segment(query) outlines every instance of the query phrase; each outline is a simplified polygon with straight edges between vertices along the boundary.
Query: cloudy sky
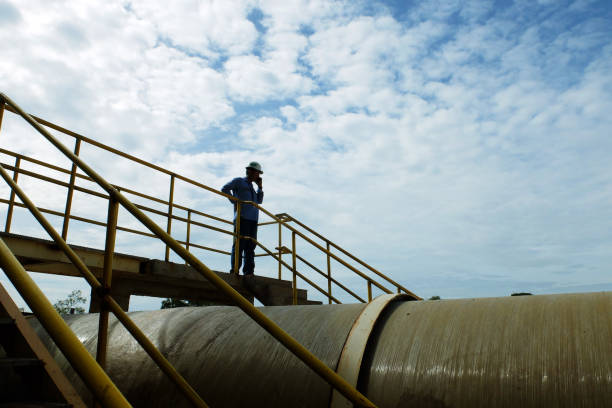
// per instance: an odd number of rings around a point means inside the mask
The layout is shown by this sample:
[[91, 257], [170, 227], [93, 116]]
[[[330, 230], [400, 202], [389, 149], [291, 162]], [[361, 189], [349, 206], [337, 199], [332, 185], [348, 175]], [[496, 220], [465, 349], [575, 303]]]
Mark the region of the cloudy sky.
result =
[[[612, 290], [612, 4], [608, 1], [356, 1], [177, 1], [171, 3], [151, 1], [0, 1], [0, 89], [28, 111], [80, 133], [218, 188], [231, 178], [242, 174], [246, 162], [258, 159], [264, 167], [265, 207], [275, 213], [288, 212], [425, 298], [436, 294], [444, 298], [503, 296], [519, 291], [538, 294]], [[6, 113], [1, 142], [23, 153], [45, 156], [43, 142]], [[127, 183], [135, 176], [143, 190], [156, 191], [158, 184], [151, 175], [138, 176], [94, 154], [89, 162], [112, 182]], [[53, 300], [81, 284], [40, 276], [36, 278]], [[141, 299], [132, 304], [145, 308], [158, 305]], [[226, 259], [211, 264], [223, 269]], [[1, 207], [0, 219], [5, 220], [6, 206]], [[185, 201], [201, 202], [191, 194]]]

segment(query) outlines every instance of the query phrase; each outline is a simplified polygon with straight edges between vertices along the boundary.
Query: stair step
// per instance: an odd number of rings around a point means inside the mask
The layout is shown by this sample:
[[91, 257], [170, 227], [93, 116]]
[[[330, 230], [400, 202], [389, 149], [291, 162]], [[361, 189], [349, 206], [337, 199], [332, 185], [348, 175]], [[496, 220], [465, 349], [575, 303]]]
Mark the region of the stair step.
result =
[[17, 358], [5, 357], [0, 359], [0, 367], [13, 367], [34, 366], [42, 366], [42, 362], [36, 358]]

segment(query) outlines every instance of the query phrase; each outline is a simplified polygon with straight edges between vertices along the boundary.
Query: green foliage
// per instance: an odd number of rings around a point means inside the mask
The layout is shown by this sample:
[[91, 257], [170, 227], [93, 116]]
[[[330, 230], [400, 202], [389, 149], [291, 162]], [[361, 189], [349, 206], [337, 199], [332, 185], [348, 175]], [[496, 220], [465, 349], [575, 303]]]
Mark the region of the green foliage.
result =
[[511, 296], [528, 296], [532, 295], [532, 293], [524, 292], [519, 292], [517, 293], [512, 293]]
[[175, 298], [167, 298], [162, 301], [161, 305], [161, 309], [165, 309], [181, 307], [185, 307], [206, 306], [215, 305], [218, 303], [213, 302], [198, 300], [200, 301], [192, 300], [183, 300]]
[[172, 308], [183, 307], [188, 306], [187, 301], [182, 300], [174, 298], [167, 298], [162, 301], [161, 305], [161, 309], [167, 309]]
[[440, 296], [433, 296], [428, 299], [429, 300], [441, 300]]
[[80, 314], [85, 313], [85, 308], [79, 305], [85, 305], [87, 301], [87, 298], [83, 297], [81, 290], [73, 290], [66, 298], [58, 301], [53, 305], [56, 310], [59, 314]]

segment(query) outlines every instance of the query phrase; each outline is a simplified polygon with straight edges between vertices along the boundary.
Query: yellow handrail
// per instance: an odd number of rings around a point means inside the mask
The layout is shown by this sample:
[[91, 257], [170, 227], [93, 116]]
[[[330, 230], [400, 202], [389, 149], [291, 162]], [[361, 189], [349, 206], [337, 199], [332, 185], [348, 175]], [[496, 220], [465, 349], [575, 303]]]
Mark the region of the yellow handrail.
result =
[[[56, 180], [50, 177], [41, 175], [27, 170], [22, 169], [17, 166], [5, 165], [5, 169], [16, 171], [15, 178], [22, 174], [102, 198], [107, 200], [109, 196], [89, 189]], [[212, 230], [230, 235], [234, 235], [230, 232], [223, 229], [158, 210], [143, 205], [137, 204], [138, 208], [145, 211]], [[0, 148], [0, 153], [15, 156], [18, 161], [25, 160], [61, 172], [71, 174], [71, 171], [22, 155]], [[106, 223], [51, 210], [38, 208], [43, 212], [66, 218], [106, 227]], [[130, 194], [163, 204], [169, 206], [170, 202], [131, 190], [121, 186], [113, 185], [114, 187]], [[334, 283], [358, 300], [364, 303], [363, 299], [330, 276], [325, 276], [328, 280], [328, 287]], [[176, 208], [183, 209], [213, 219], [232, 224], [229, 221], [176, 204], [172, 205]], [[338, 304], [340, 302], [331, 298], [329, 288], [327, 294], [309, 280], [298, 274], [305, 282]], [[149, 237], [155, 237], [155, 235], [132, 229], [119, 226], [116, 229]], [[209, 251], [229, 255], [229, 252], [192, 243], [191, 246]], [[298, 259], [320, 274], [322, 272], [297, 254]], [[25, 207], [17, 202], [0, 199], [0, 203], [6, 203], [12, 206]], [[287, 220], [281, 220], [278, 225], [295, 220], [286, 214], [278, 214]], [[81, 174], [76, 174], [76, 177], [91, 181], [91, 178]], [[305, 226], [303, 227], [322, 239], [326, 239], [319, 234]], [[64, 228], [62, 232], [62, 238], [66, 239], [65, 234], [68, 222], [64, 222]], [[353, 258], [357, 259], [332, 242], [333, 245]], [[7, 232], [10, 225], [10, 215], [8, 215]], [[270, 256], [269, 252], [255, 256]], [[329, 247], [331, 241], [325, 240]], [[178, 241], [186, 246], [187, 242]], [[277, 225], [277, 220], [271, 222]], [[279, 268], [283, 266], [279, 261]], [[277, 261], [280, 257], [274, 257]], [[367, 284], [371, 286], [369, 279]], [[70, 201], [68, 199], [66, 208]], [[296, 220], [299, 224], [304, 226]]]
[[111, 296], [105, 291], [103, 286], [79, 257], [68, 245], [23, 191], [10, 177], [4, 168], [0, 164], [0, 174], [29, 210], [40, 224], [65, 254], [94, 290], [100, 294], [106, 305], [124, 325], [137, 341], [166, 375], [173, 380], [185, 395], [195, 406], [204, 408], [208, 406], [205, 403], [193, 389], [165, 358], [146, 336], [131, 320]]
[[[333, 282], [357, 300], [363, 303], [367, 302], [366, 301], [342, 284], [342, 283], [331, 277], [329, 277], [318, 268], [312, 264], [304, 258], [296, 254], [297, 259], [299, 260], [321, 275], [328, 278], [330, 282]], [[330, 300], [333, 300], [331, 296], [330, 295]]]
[[[71, 131], [40, 118], [31, 116], [38, 122], [52, 129], [59, 131], [76, 139], [75, 151], [78, 157], [78, 148], [81, 141], [87, 143], [170, 176], [172, 189], [172, 181], [181, 180], [195, 186], [229, 199], [237, 204], [238, 199], [196, 181], [153, 164]], [[396, 282], [334, 243], [287, 214], [278, 214], [284, 216], [325, 242], [328, 248], [316, 245], [311, 241], [307, 241], [328, 256], [328, 260], [333, 258], [366, 281], [369, 287], [373, 285], [386, 293], [392, 292], [381, 284], [330, 252], [331, 246], [374, 273], [385, 281], [397, 288], [399, 292], [403, 291], [416, 299], [420, 298], [400, 284]], [[168, 205], [170, 210], [166, 213], [139, 205], [139, 208], [167, 217], [169, 226], [172, 219], [189, 222], [183, 218], [174, 216], [171, 211], [172, 208], [182, 209], [197, 214], [214, 219], [217, 221], [232, 224], [232, 222], [179, 205], [127, 189], [123, 187], [121, 190], [144, 198]], [[300, 237], [305, 238], [303, 234], [285, 224], [285, 220], [280, 220], [257, 204], [256, 206], [274, 219], [272, 221], [259, 224], [266, 225], [270, 223], [279, 224], [279, 248], [280, 246], [282, 224]], [[191, 221], [192, 224], [232, 235], [232, 233], [212, 226]], [[70, 183], [64, 183], [46, 180], [58, 184], [65, 185], [69, 190], [73, 188], [80, 191], [85, 190]], [[206, 247], [199, 246], [199, 248], [225, 254], [225, 251], [217, 250]], [[149, 236], [152, 235], [118, 227], [122, 230]], [[6, 109], [18, 115], [18, 111], [9, 104]], [[76, 173], [76, 177], [94, 181], [89, 177]], [[331, 288], [332, 280], [328, 279], [329, 294], [331, 294]], [[71, 180], [73, 171], [63, 169], [59, 170], [71, 174]], [[65, 218], [74, 218], [67, 213], [63, 214]], [[279, 279], [282, 266], [279, 262]], [[66, 207], [70, 208], [68, 197]], [[97, 195], [95, 192], [87, 191], [89, 193]], [[67, 230], [67, 223], [65, 219], [64, 223]], [[34, 158], [30, 161], [37, 162]], [[240, 204], [250, 203], [245, 201]], [[49, 165], [47, 167], [57, 167]], [[32, 174], [28, 175], [39, 177]]]
[[104, 371], [97, 363], [66, 323], [57, 312], [7, 246], [0, 237], [0, 265], [14, 286], [21, 295], [55, 343], [98, 400], [106, 407], [132, 407]]
[[[71, 174], [71, 171], [58, 166], [17, 153], [6, 149], [0, 148], [0, 153], [4, 154], [48, 168], [65, 174]], [[162, 199], [138, 192], [122, 186], [114, 185], [114, 186], [121, 191], [162, 204], [169, 205], [168, 201]], [[228, 224], [232, 224], [232, 221], [231, 221], [218, 217], [178, 204], [174, 203], [172, 207], [186, 211], [190, 211], [194, 214], [213, 219], [220, 222]], [[88, 181], [93, 181], [92, 179], [85, 175], [76, 172], [76, 178], [82, 179]], [[45, 181], [49, 181], [66, 187], [70, 184], [51, 179]], [[99, 194], [96, 192], [82, 188], [79, 190], [90, 194]], [[30, 176], [35, 177], [42, 176], [30, 171]], [[5, 168], [12, 170], [11, 166], [5, 166]], [[20, 169], [19, 172], [26, 174], [24, 170]], [[80, 188], [75, 186], [75, 190]]]
[[293, 227], [285, 223], [279, 218], [256, 203], [251, 201], [239, 201], [243, 204], [248, 204], [256, 207], [277, 222], [283, 222], [284, 226], [298, 236], [303, 239], [322, 252], [330, 256], [335, 260], [355, 273], [367, 281], [370, 282], [386, 293], [392, 293], [392, 292], [357, 269], [336, 255], [321, 246]]
[[[263, 249], [266, 253], [266, 255], [270, 256], [276, 260], [282, 265], [290, 270], [298, 277], [299, 277], [311, 286], [317, 290], [325, 296], [329, 296], [326, 292], [316, 284], [299, 272], [292, 266], [290, 266], [285, 262], [278, 258], [278, 255], [274, 253], [252, 237], [242, 237], [247, 238], [255, 242], [256, 245]], [[330, 299], [334, 301], [335, 303], [340, 304], [341, 302], [337, 299], [330, 295]], [[302, 258], [296, 255], [296, 258]]]
[[289, 220], [297, 224], [320, 239], [332, 246], [344, 254], [368, 269], [397, 288], [414, 297], [415, 298], [420, 300], [421, 298], [403, 286], [382, 273], [336, 244], [304, 224], [290, 215], [285, 213], [281, 215], [283, 215], [289, 218]]
[[[9, 165], [3, 165], [5, 169], [15, 171], [16, 175], [22, 174], [64, 187], [69, 187], [69, 184], [37, 173]], [[41, 211], [62, 217], [76, 220], [101, 226], [106, 226], [105, 223], [52, 210], [42, 209], [41, 207]], [[178, 221], [187, 222], [185, 218], [145, 206], [140, 204], [136, 204], [139, 209], [155, 214], [170, 218]], [[119, 186], [113, 185], [118, 190], [164, 204], [168, 204], [168, 202]], [[212, 230], [229, 235], [233, 235], [233, 232], [207, 224], [195, 221], [190, 221], [191, 224]], [[71, 186], [74, 190], [105, 199], [109, 199], [109, 196], [80, 186]], [[230, 223], [232, 222], [179, 205], [174, 205], [175, 208], [185, 209], [195, 214], [201, 215], [221, 222]], [[19, 154], [16, 159], [30, 161], [55, 170], [62, 169]], [[117, 229], [141, 235], [153, 236], [152, 235], [135, 230], [123, 227]], [[0, 153], [15, 155], [15, 154], [0, 148]], [[0, 198], [0, 202], [6, 203], [10, 202]], [[18, 206], [22, 206], [15, 202], [11, 205]], [[213, 250], [217, 252], [226, 253], [225, 251]], [[77, 175], [92, 181], [89, 177], [85, 177]]]
[[[234, 197], [189, 178], [148, 162], [137, 157], [118, 150], [114, 148], [64, 128], [33, 115], [27, 115], [38, 123], [48, 127], [97, 147], [145, 166], [160, 172], [172, 176], [173, 174], [176, 178], [188, 183], [229, 199], [236, 200]], [[8, 111], [19, 115], [23, 117], [20, 112], [12, 103], [7, 103], [6, 106]], [[0, 93], [0, 98], [4, 98], [8, 102], [13, 102], [4, 93]], [[25, 113], [22, 109], [21, 112]]]
[[[62, 238], [66, 238], [68, 220], [72, 219], [105, 227], [105, 223], [69, 214], [70, 202], [70, 191], [75, 190], [106, 199], [110, 196], [89, 189], [74, 185], [73, 179], [76, 178], [93, 181], [90, 177], [74, 172], [75, 165], [69, 170], [4, 149], [0, 148], [0, 152], [16, 158], [16, 166], [4, 165], [7, 169], [15, 171], [14, 180], [21, 174], [36, 178], [68, 188], [69, 190], [65, 213], [39, 208], [44, 212], [65, 218], [62, 233]], [[270, 222], [279, 225], [279, 244], [281, 241], [282, 223], [293, 222], [319, 238], [325, 241], [328, 261], [332, 259], [330, 245], [342, 252], [374, 272], [393, 285], [416, 298], [414, 294], [346, 251], [342, 248], [287, 214], [283, 213], [277, 215], [281, 222], [274, 220]], [[181, 209], [219, 221], [231, 224], [232, 222], [168, 201], [135, 191], [121, 186], [112, 185], [124, 192], [174, 208]], [[154, 209], [137, 203], [138, 208], [148, 212], [166, 217], [169, 225], [171, 219], [187, 223], [189, 228], [191, 224], [230, 235], [234, 235], [231, 231], [227, 231], [220, 228], [175, 215], [170, 211], [166, 212]], [[71, 179], [70, 184], [40, 174], [19, 168], [19, 163], [22, 159], [44, 167], [70, 175]], [[330, 268], [328, 264], [328, 276], [324, 276], [328, 281], [328, 291], [323, 293], [332, 303], [331, 292], [331, 286], [333, 282], [360, 302], [364, 301], [361, 297], [357, 296], [331, 276]], [[0, 198], [0, 202], [9, 204], [9, 211], [7, 215], [6, 232], [9, 232], [12, 207], [23, 206], [12, 199], [8, 201]], [[154, 234], [149, 233], [119, 226], [117, 229], [122, 231], [155, 238]], [[230, 254], [226, 251], [213, 248], [193, 243], [189, 243], [192, 247], [223, 254]], [[321, 271], [316, 268], [297, 254], [297, 258], [320, 275]], [[372, 279], [361, 276], [366, 281], [370, 298], [371, 294]], [[303, 279], [308, 285], [321, 292], [320, 288], [307, 279]], [[78, 152], [81, 139], [76, 139], [75, 154]], [[255, 256], [269, 256], [268, 252]], [[283, 265], [279, 262], [279, 276]], [[186, 246], [186, 241], [178, 241]], [[271, 223], [260, 223], [260, 225], [266, 225]], [[176, 177], [171, 176], [171, 182]], [[281, 259], [279, 254], [275, 259]], [[11, 198], [15, 194], [11, 192]], [[384, 290], [387, 294], [390, 290]], [[359, 273], [352, 269], [354, 273]]]
[[[10, 107], [23, 118], [51, 143], [107, 192], [112, 199], [118, 202], [153, 233], [172, 249], [217, 288], [233, 300], [236, 304], [240, 308], [288, 349], [348, 399], [358, 406], [373, 407], [376, 406], [335, 372], [322, 362], [308, 350], [266, 316], [193, 255], [148, 217], [114, 187], [56, 139], [35, 120], [4, 94], [0, 92], [0, 98], [4, 99]], [[233, 197], [223, 194], [229, 198]]]

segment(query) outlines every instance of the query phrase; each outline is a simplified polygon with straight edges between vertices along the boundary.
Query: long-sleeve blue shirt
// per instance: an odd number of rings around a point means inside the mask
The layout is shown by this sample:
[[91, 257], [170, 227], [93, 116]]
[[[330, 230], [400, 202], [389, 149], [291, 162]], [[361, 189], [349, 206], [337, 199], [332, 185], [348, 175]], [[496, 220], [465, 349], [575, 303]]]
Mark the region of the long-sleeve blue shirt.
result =
[[[255, 192], [252, 183], [248, 181], [247, 177], [239, 177], [233, 179], [222, 187], [221, 191], [243, 201], [251, 201], [262, 204], [264, 195], [263, 190], [259, 189]], [[258, 221], [258, 208], [247, 204], [241, 206], [241, 217], [251, 220]], [[236, 213], [234, 213], [234, 218], [236, 217]], [[230, 200], [234, 205], [234, 201]]]

